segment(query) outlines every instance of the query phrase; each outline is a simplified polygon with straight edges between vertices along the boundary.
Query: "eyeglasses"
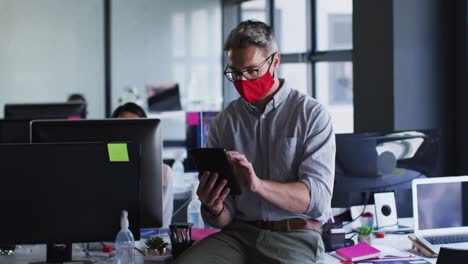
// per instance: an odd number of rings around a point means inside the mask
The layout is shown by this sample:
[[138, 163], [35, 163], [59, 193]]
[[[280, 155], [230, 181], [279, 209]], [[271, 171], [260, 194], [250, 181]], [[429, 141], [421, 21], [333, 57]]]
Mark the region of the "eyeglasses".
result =
[[261, 77], [260, 75], [259, 77], [259, 72], [264, 65], [270, 60], [268, 70], [270, 69], [273, 60], [273, 56], [277, 53], [275, 52], [265, 59], [265, 61], [257, 67], [255, 68], [249, 68], [242, 70], [244, 71], [229, 70], [228, 65], [226, 67], [224, 71], [224, 74], [229, 81], [234, 82], [235, 80], [239, 80], [243, 77], [247, 80], [255, 80]]

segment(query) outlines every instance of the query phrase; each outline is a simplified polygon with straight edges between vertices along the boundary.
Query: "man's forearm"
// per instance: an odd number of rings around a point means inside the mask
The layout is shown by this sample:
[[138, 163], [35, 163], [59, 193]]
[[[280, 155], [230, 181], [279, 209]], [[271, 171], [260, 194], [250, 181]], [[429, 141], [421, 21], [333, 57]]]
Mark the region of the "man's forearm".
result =
[[214, 216], [206, 211], [205, 209], [201, 208], [203, 219], [213, 227], [222, 228], [228, 225], [232, 220], [232, 216], [230, 211], [226, 205], [225, 203], [224, 206], [223, 210], [219, 216]]
[[259, 195], [271, 203], [280, 208], [288, 211], [294, 213], [305, 213], [309, 207], [311, 198], [309, 190], [305, 184], [301, 182], [283, 183], [274, 182], [266, 180], [261, 180], [261, 187], [256, 191]]

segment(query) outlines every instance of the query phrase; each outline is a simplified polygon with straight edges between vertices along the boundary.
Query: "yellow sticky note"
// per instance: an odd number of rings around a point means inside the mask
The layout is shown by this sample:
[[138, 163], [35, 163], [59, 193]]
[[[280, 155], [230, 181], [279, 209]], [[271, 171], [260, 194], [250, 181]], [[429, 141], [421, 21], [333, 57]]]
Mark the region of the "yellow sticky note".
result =
[[107, 144], [108, 149], [109, 161], [112, 162], [129, 162], [129, 157], [128, 153], [127, 144], [125, 143], [111, 143]]

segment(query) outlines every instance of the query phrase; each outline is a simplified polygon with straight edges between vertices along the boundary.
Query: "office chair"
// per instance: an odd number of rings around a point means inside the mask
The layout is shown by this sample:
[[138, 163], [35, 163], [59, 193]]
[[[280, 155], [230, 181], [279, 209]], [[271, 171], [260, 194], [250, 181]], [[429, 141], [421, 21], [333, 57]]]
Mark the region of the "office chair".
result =
[[460, 263], [464, 263], [468, 262], [468, 250], [456, 249], [442, 247], [440, 249], [436, 264], [445, 264]]

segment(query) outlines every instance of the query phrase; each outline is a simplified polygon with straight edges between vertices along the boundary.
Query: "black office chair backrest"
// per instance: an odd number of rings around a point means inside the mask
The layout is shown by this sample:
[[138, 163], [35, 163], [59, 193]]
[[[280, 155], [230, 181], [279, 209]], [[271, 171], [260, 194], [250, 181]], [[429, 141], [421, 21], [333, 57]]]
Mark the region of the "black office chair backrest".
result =
[[439, 252], [439, 253], [436, 264], [443, 264], [462, 263], [468, 263], [468, 250], [457, 249], [447, 248], [442, 247]]

